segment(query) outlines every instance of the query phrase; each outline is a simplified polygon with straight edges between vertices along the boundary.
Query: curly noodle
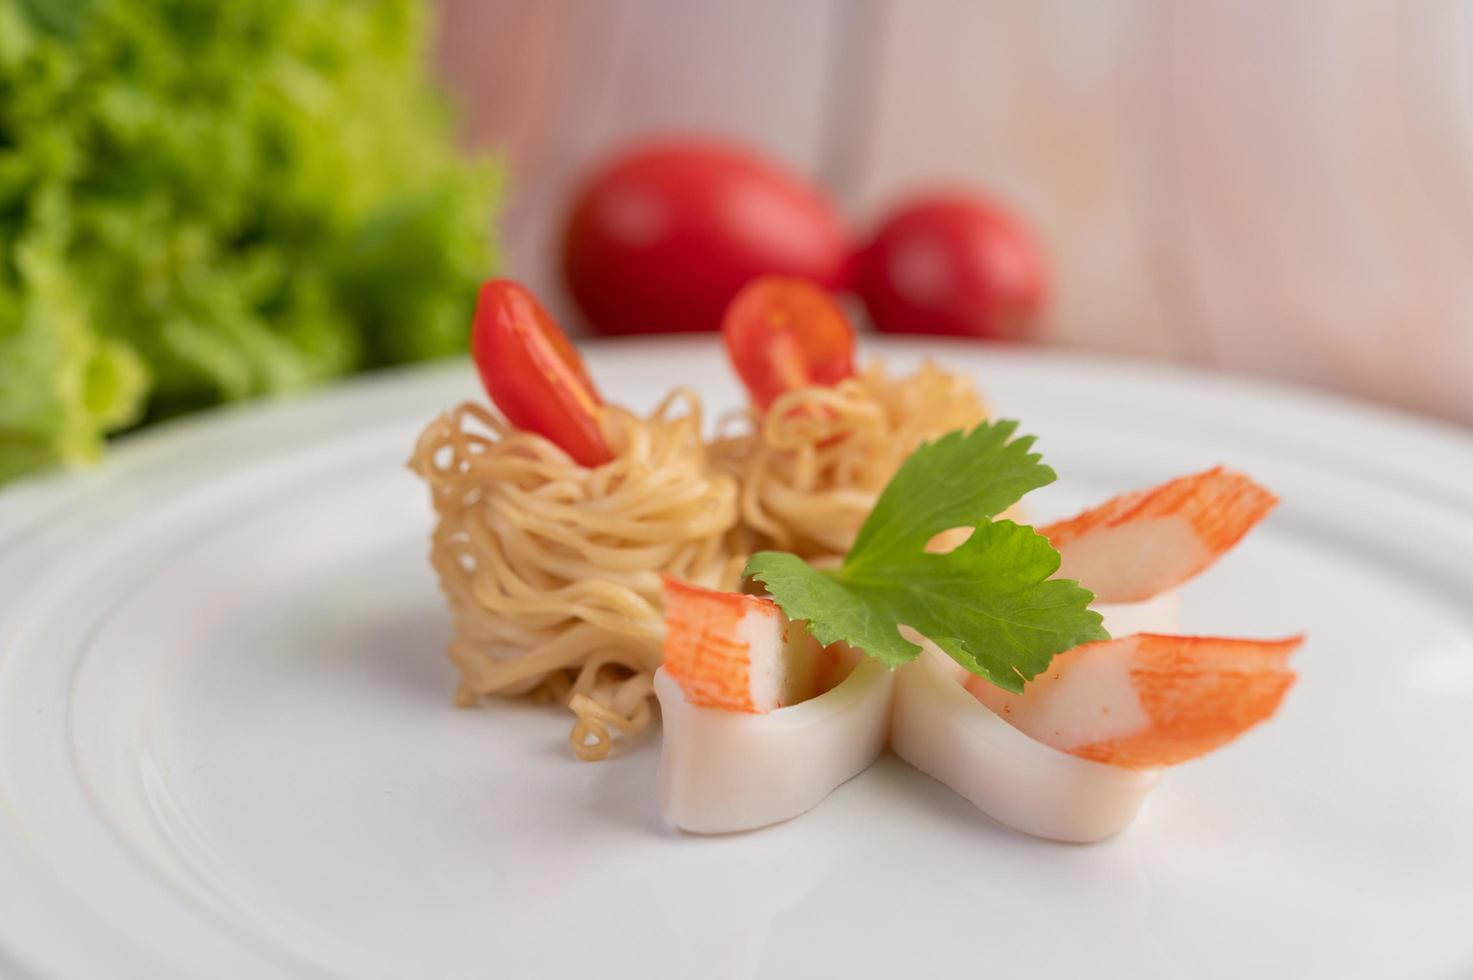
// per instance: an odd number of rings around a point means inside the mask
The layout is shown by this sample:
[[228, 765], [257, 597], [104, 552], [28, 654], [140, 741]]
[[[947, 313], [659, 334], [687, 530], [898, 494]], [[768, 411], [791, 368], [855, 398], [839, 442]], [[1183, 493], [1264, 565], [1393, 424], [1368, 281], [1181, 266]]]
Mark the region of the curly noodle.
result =
[[594, 469], [580, 466], [544, 437], [516, 430], [477, 404], [465, 403], [433, 420], [420, 436], [409, 465], [429, 483], [437, 519], [430, 556], [453, 615], [455, 634], [448, 653], [462, 675], [455, 701], [466, 707], [483, 695], [529, 695], [566, 704], [577, 717], [569, 740], [581, 759], [601, 759], [611, 751], [611, 728], [632, 735], [650, 724], [652, 673], [660, 663], [663, 632], [659, 595], [661, 573], [710, 587], [734, 589], [745, 556], [729, 550], [738, 510], [735, 479], [710, 467], [703, 441], [699, 401], [690, 390], [672, 393], [646, 420], [616, 408], [605, 409], [604, 430], [616, 458]]
[[606, 408], [602, 426], [615, 458], [605, 465], [586, 469], [542, 436], [517, 430], [479, 405], [467, 402], [433, 420], [420, 436], [409, 465], [428, 482], [437, 519], [430, 556], [455, 620], [449, 655], [462, 675], [455, 701], [467, 707], [483, 696], [527, 696], [566, 705], [576, 716], [569, 739], [577, 756], [592, 761], [609, 755], [615, 731], [627, 736], [645, 730], [652, 718], [652, 676], [659, 665], [664, 631], [659, 593], [662, 573], [711, 588], [736, 589], [745, 557], [758, 547], [781, 547], [818, 562], [839, 560], [888, 479], [920, 441], [982, 421], [986, 410], [967, 380], [926, 363], [913, 375], [891, 380], [877, 363], [833, 387], [800, 389], [784, 394], [762, 417], [751, 411], [735, 416], [749, 431], [705, 445], [699, 400], [690, 390], [677, 390], [644, 420], [617, 408]]
[[913, 375], [890, 380], [879, 362], [832, 387], [801, 388], [784, 394], [760, 417], [750, 410], [744, 414], [754, 432], [719, 440], [712, 445], [713, 463], [741, 483], [740, 514], [743, 525], [756, 535], [753, 545], [791, 551], [815, 562], [834, 562], [845, 554], [881, 490], [909, 454], [923, 441], [959, 428], [969, 428], [984, 420], [987, 411], [968, 378], [944, 372], [928, 361]]

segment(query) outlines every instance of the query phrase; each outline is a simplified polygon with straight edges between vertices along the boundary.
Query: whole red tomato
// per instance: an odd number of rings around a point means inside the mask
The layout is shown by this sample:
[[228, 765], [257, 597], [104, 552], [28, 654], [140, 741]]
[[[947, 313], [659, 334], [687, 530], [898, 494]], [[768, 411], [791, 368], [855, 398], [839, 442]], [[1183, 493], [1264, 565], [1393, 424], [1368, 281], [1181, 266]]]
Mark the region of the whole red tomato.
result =
[[727, 144], [687, 139], [648, 143], [628, 151], [591, 178], [578, 194], [563, 240], [563, 267], [572, 296], [595, 331], [612, 334], [717, 330], [727, 303], [748, 282], [764, 273], [803, 278], [831, 288], [838, 284], [847, 254], [843, 225], [829, 202], [800, 178], [751, 153]]
[[1022, 339], [1035, 327], [1046, 292], [1044, 261], [1039, 249], [1023, 225], [995, 204], [971, 196], [951, 195], [914, 199], [892, 212], [871, 241], [856, 255], [854, 284], [879, 331], [967, 336], [995, 339]]

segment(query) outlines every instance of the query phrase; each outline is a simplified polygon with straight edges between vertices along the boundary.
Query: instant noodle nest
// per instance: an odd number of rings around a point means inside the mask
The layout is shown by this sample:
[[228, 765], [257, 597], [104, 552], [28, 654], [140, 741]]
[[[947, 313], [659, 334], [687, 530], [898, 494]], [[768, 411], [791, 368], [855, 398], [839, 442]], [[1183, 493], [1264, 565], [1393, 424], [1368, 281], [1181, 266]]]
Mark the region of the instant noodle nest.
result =
[[409, 465], [428, 482], [437, 518], [430, 555], [452, 613], [456, 632], [448, 653], [462, 675], [455, 702], [468, 707], [484, 696], [527, 696], [565, 704], [576, 716], [569, 740], [577, 756], [592, 761], [610, 754], [613, 730], [632, 736], [652, 721], [652, 684], [664, 641], [659, 582], [664, 574], [707, 587], [736, 590], [747, 554], [763, 546], [792, 550], [818, 563], [841, 558], [889, 477], [920, 441], [981, 422], [986, 411], [969, 382], [927, 363], [913, 375], [891, 380], [877, 364], [833, 387], [800, 389], [781, 396], [762, 417], [750, 411], [732, 418], [746, 431], [705, 443], [700, 401], [688, 388], [673, 392], [645, 419], [615, 407], [607, 408], [603, 426], [615, 459], [602, 466], [585, 469], [542, 436], [516, 430], [482, 406], [468, 401], [434, 419], [420, 436]]

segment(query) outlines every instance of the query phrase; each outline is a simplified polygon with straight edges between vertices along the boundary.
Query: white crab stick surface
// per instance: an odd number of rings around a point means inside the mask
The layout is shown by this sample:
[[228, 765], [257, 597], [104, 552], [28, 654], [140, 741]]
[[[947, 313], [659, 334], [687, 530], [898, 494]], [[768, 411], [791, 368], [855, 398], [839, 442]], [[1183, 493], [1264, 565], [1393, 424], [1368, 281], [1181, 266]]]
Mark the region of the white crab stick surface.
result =
[[1127, 603], [1095, 603], [1090, 607], [1102, 615], [1103, 625], [1113, 638], [1138, 633], [1174, 633], [1179, 627], [1180, 598], [1176, 591], [1168, 591], [1146, 601]]
[[[928, 642], [920, 658], [897, 671], [890, 747], [908, 763], [940, 781], [1001, 823], [1037, 837], [1085, 844], [1114, 836], [1130, 824], [1159, 778], [1159, 770], [1134, 771], [1076, 757], [1042, 744], [998, 716], [977, 700], [963, 685], [970, 674]], [[1169, 631], [1176, 626], [1176, 595], [1165, 594], [1147, 602], [1116, 606], [1097, 606], [1113, 636], [1144, 630]]]
[[814, 807], [842, 784], [869, 766], [886, 745], [895, 674], [875, 659], [861, 656], [843, 681], [819, 696], [765, 713], [747, 713], [690, 704], [678, 683], [663, 668], [655, 673], [654, 688], [662, 710], [664, 733], [658, 780], [660, 814], [668, 824], [688, 832], [711, 834], [749, 830], [790, 819]]
[[1102, 602], [1129, 603], [1144, 601], [1180, 585], [1220, 558], [1276, 505], [1277, 497], [1242, 474], [1219, 468], [1175, 479], [1154, 488], [1123, 494], [1072, 518], [1039, 528], [1059, 552], [1062, 561], [1057, 577], [1077, 580]]

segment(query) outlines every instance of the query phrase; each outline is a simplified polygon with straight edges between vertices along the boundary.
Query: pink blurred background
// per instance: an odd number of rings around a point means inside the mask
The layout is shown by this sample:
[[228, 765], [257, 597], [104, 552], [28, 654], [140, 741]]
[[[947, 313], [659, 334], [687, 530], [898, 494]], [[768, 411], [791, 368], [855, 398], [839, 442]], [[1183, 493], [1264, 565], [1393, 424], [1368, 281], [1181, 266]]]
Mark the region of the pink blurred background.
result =
[[571, 186], [603, 155], [639, 134], [695, 130], [725, 134], [753, 144], [822, 183], [861, 229], [897, 194], [935, 184], [976, 186], [1000, 197], [1031, 223], [1050, 253], [1054, 283], [1045, 337], [1057, 345], [1164, 359], [1306, 383], [1473, 424], [1473, 8], [1456, 2], [1239, 2], [860, 0], [642, 2], [638, 0], [440, 0], [439, 68], [462, 109], [467, 143], [502, 153], [512, 173], [508, 204], [501, 220], [509, 270], [551, 298], [558, 314], [575, 324], [551, 257]]

